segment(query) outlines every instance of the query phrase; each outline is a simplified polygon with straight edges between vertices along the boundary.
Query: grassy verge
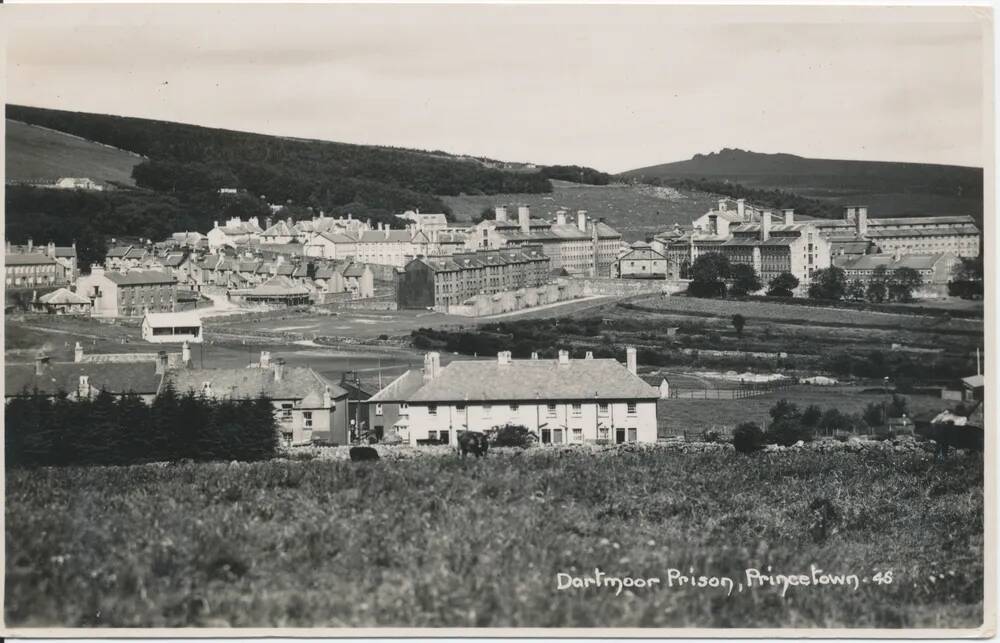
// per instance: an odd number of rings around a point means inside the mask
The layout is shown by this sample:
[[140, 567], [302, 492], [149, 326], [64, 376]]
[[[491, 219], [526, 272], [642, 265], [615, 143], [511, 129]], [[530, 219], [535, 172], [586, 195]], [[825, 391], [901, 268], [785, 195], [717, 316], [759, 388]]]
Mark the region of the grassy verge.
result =
[[[323, 461], [10, 471], [7, 480], [6, 618], [9, 626], [364, 626], [973, 627], [982, 619], [983, 480], [981, 460], [962, 456], [938, 465], [923, 455], [790, 452], [741, 457], [731, 452], [695, 455], [654, 451], [610, 456], [564, 452], [523, 457], [494, 454], [482, 461], [440, 457], [360, 465]], [[584, 575], [598, 568], [610, 574], [665, 578], [670, 568], [740, 578], [747, 567], [772, 567], [774, 573], [808, 573], [811, 566], [869, 578], [877, 571], [893, 571], [892, 584], [863, 583], [857, 591], [836, 587], [792, 588], [784, 598], [777, 587], [727, 595], [717, 589], [667, 588], [630, 591], [617, 596], [606, 588], [557, 591], [556, 573]], [[812, 501], [827, 499], [837, 512], [818, 534]]]

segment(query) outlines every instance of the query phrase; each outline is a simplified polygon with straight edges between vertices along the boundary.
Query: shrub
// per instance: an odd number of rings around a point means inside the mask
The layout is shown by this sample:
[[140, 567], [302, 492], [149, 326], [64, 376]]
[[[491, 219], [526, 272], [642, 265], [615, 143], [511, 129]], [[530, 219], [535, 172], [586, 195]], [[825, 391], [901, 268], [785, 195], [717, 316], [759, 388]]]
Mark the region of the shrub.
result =
[[498, 427], [495, 427], [488, 432], [489, 441], [492, 446], [526, 448], [532, 445], [536, 441], [536, 436], [526, 427], [522, 425], [517, 425], [510, 424]]
[[709, 430], [703, 433], [703, 441], [711, 443], [717, 443], [722, 441], [722, 435], [720, 431], [716, 430]]
[[801, 423], [792, 419], [783, 419], [773, 423], [764, 434], [764, 441], [768, 444], [775, 444], [783, 446], [790, 446], [799, 441], [811, 441], [813, 436], [811, 430], [801, 425]]
[[382, 444], [391, 445], [396, 445], [401, 444], [403, 440], [397, 432], [393, 431], [385, 435], [382, 439]]
[[757, 424], [750, 422], [738, 425], [735, 429], [733, 435], [733, 443], [736, 451], [745, 454], [757, 451], [762, 448], [764, 433]]

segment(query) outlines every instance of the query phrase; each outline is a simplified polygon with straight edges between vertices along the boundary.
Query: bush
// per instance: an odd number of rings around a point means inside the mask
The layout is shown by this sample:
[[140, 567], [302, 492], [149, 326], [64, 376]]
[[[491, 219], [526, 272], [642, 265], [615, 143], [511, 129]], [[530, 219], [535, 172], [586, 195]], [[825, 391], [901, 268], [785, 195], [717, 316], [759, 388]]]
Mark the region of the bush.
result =
[[720, 431], [716, 430], [710, 430], [703, 433], [703, 442], [715, 443], [722, 442], [722, 435]]
[[762, 449], [764, 433], [756, 423], [748, 422], [737, 426], [733, 434], [733, 443], [736, 451], [745, 454], [757, 451]]
[[811, 430], [804, 427], [797, 421], [786, 419], [774, 422], [764, 434], [764, 442], [768, 444], [775, 444], [783, 446], [789, 446], [793, 445], [799, 441], [811, 441], [813, 437]]
[[397, 445], [402, 443], [403, 441], [400, 435], [397, 432], [393, 431], [383, 436], [382, 444], [389, 445]]
[[502, 447], [507, 447], [526, 448], [532, 445], [537, 438], [527, 427], [520, 425], [510, 425], [495, 427], [488, 432], [488, 436], [491, 446]]

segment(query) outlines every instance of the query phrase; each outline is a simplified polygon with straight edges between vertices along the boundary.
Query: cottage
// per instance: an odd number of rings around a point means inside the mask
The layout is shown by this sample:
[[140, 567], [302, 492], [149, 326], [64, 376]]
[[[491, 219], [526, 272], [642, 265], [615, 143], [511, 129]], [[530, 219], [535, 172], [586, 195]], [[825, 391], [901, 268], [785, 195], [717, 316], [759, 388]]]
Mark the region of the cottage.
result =
[[6, 364], [5, 369], [5, 398], [8, 402], [15, 397], [37, 393], [53, 398], [64, 395], [72, 399], [92, 398], [103, 390], [117, 397], [131, 393], [139, 396], [147, 404], [152, 402], [160, 389], [167, 367], [167, 356], [163, 354], [151, 359], [122, 362], [111, 361], [105, 362], [53, 362], [46, 356], [38, 356], [32, 364]]
[[40, 297], [31, 305], [36, 312], [60, 315], [89, 315], [91, 311], [91, 301], [65, 288], [61, 288]]

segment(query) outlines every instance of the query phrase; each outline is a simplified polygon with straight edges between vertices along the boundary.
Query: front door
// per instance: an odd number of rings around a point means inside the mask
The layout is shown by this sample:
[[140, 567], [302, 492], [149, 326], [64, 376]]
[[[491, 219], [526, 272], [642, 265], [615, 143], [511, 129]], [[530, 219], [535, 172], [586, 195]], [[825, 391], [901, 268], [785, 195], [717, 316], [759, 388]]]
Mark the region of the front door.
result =
[[617, 428], [615, 431], [616, 435], [615, 439], [617, 444], [623, 444], [626, 440], [626, 430], [623, 428]]

